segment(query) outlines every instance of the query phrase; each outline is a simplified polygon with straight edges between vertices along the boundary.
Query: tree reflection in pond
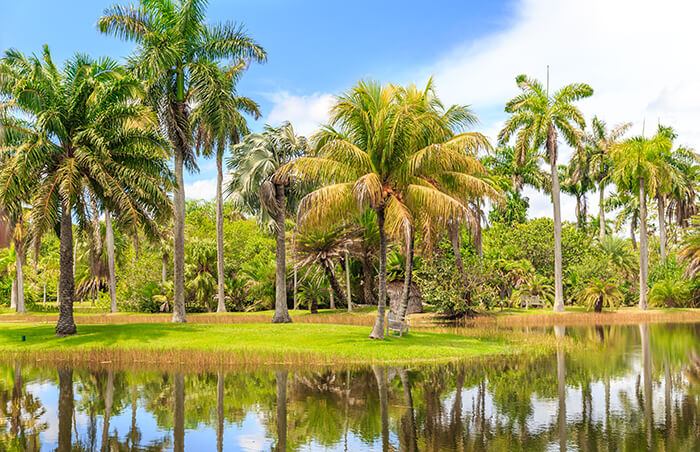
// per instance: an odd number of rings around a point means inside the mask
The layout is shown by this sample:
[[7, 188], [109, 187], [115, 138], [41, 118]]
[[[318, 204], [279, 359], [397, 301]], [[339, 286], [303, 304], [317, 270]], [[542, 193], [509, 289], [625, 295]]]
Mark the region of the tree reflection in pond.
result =
[[568, 337], [587, 346], [578, 353], [559, 347], [553, 355], [524, 356], [473, 361], [469, 363], [406, 367], [377, 365], [363, 369], [277, 369], [269, 371], [228, 371], [221, 369], [212, 373], [179, 373], [67, 367], [0, 365], [0, 450], [25, 451], [51, 450], [68, 451], [299, 450], [445, 451], [638, 450], [700, 450], [700, 324], [554, 329], [549, 334]]

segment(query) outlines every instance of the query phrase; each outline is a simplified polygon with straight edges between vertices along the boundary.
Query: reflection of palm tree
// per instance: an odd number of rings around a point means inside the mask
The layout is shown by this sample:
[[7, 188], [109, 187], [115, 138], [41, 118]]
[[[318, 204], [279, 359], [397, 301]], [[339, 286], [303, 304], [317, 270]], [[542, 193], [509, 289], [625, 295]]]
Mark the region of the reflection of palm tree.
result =
[[403, 387], [404, 395], [404, 403], [406, 407], [406, 413], [402, 422], [403, 432], [402, 436], [406, 442], [405, 449], [408, 452], [417, 452], [417, 435], [413, 399], [410, 382], [406, 368], [402, 367], [396, 369], [399, 376]]
[[277, 418], [276, 416], [277, 434], [277, 438], [278, 440], [276, 448], [277, 452], [283, 452], [287, 450], [287, 383], [288, 371], [277, 371], [276, 374], [277, 387], [276, 404]]
[[381, 425], [382, 430], [381, 434], [382, 438], [382, 451], [387, 452], [389, 448], [388, 415], [388, 399], [387, 382], [386, 367], [378, 365], [373, 365], [372, 367], [377, 383], [379, 396], [381, 415]]
[[[556, 358], [557, 356], [557, 370], [558, 392], [559, 409], [558, 414], [559, 433], [560, 451], [566, 451], [567, 420], [566, 419], [566, 390], [565, 377], [566, 373], [565, 356], [564, 351], [561, 347], [557, 347]], [[554, 328], [556, 337], [562, 339], [565, 335], [565, 327], [557, 324]]]
[[173, 378], [174, 390], [174, 452], [184, 452], [184, 438], [185, 404], [184, 406], [185, 398], [184, 375], [181, 371], [174, 374]]
[[217, 451], [220, 452], [223, 450], [223, 441], [224, 419], [224, 407], [223, 403], [224, 395], [224, 375], [222, 371], [219, 371], [217, 375]]
[[73, 398], [73, 368], [62, 367], [58, 369], [59, 387], [58, 414], [59, 421], [58, 444], [57, 452], [71, 452], [71, 447], [72, 419], [74, 401]]
[[651, 354], [649, 336], [649, 324], [639, 324], [642, 358], [643, 380], [644, 400], [645, 404], [644, 408], [646, 424], [648, 449], [651, 450], [652, 446], [652, 399], [651, 401], [652, 393], [651, 358]]

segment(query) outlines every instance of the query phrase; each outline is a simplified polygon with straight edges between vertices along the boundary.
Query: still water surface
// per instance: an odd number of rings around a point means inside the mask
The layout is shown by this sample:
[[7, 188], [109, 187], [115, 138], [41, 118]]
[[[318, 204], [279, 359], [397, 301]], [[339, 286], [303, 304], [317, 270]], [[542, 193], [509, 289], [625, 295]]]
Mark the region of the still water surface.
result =
[[262, 371], [177, 372], [127, 371], [109, 368], [29, 367], [8, 363], [0, 365], [0, 451], [264, 451], [273, 450], [316, 451], [560, 451], [643, 451], [700, 451], [700, 324], [556, 328], [546, 334], [566, 335], [591, 346], [584, 352], [480, 360], [467, 363], [424, 367], [378, 366], [348, 370], [321, 370], [277, 369]]

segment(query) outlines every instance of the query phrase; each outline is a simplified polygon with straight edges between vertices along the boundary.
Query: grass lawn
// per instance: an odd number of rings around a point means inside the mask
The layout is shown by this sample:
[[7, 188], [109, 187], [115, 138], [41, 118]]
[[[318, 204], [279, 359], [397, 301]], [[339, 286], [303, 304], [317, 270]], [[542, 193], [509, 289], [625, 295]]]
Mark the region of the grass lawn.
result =
[[[286, 324], [170, 324], [164, 323], [132, 324], [80, 325], [76, 337], [55, 338], [53, 324], [5, 323], [0, 330], [0, 353], [6, 356], [43, 360], [100, 361], [171, 363], [208, 364], [241, 364], [260, 365], [274, 363], [297, 364], [336, 364], [428, 362], [468, 358], [478, 356], [509, 353], [519, 350], [518, 339], [512, 339], [503, 332], [473, 330], [470, 335], [439, 331], [413, 331], [401, 338], [391, 337], [383, 341], [373, 341], [368, 338], [369, 330], [366, 326], [298, 323]], [[26, 342], [20, 341], [24, 334]]]

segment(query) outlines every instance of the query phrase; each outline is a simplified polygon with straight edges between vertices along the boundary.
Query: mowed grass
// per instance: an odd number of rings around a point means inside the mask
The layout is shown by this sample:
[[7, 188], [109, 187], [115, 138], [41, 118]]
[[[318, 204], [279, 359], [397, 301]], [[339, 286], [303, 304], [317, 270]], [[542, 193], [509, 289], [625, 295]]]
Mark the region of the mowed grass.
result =
[[[503, 332], [461, 334], [453, 332], [433, 331], [413, 331], [403, 337], [390, 337], [384, 340], [369, 340], [369, 329], [365, 326], [330, 324], [165, 324], [157, 323], [139, 324], [79, 325], [77, 335], [63, 338], [54, 337], [54, 324], [4, 323], [0, 328], [0, 354], [6, 357], [34, 360], [115, 362], [121, 364], [176, 364], [188, 366], [225, 365], [308, 364], [419, 363], [471, 358], [478, 356], [513, 353], [521, 348]], [[21, 342], [21, 336], [25, 336], [26, 342]]]

